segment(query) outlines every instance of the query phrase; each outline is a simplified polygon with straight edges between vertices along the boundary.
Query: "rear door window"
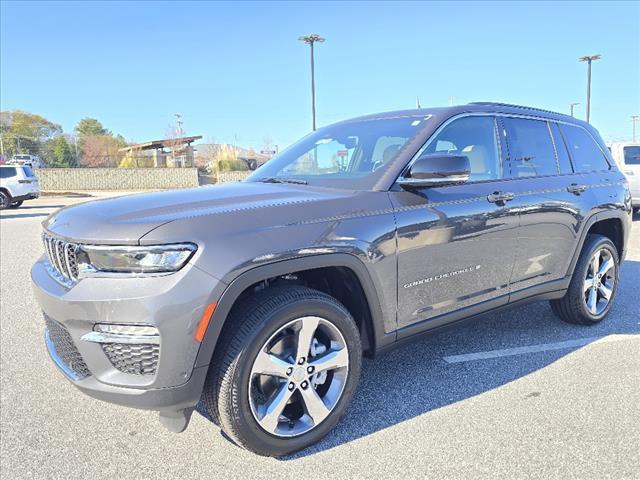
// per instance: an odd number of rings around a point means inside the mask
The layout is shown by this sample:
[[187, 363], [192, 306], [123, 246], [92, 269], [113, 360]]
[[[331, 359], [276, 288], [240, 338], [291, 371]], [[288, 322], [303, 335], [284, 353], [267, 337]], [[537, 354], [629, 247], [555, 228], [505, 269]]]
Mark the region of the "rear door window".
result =
[[609, 170], [609, 165], [604, 154], [589, 133], [583, 128], [571, 125], [563, 124], [560, 127], [565, 139], [576, 171], [581, 173], [594, 171]]
[[10, 178], [15, 176], [16, 174], [16, 169], [13, 167], [2, 167], [4, 168], [0, 168], [0, 178]]
[[625, 165], [640, 165], [640, 146], [626, 146], [623, 148], [624, 156], [624, 161]]
[[573, 170], [567, 148], [559, 128], [558, 124], [554, 122], [549, 123], [551, 130], [557, 156], [558, 164], [561, 174], [568, 174], [573, 172]]
[[507, 137], [511, 178], [557, 175], [558, 171], [554, 147], [547, 122], [539, 120], [505, 117], [504, 121]]

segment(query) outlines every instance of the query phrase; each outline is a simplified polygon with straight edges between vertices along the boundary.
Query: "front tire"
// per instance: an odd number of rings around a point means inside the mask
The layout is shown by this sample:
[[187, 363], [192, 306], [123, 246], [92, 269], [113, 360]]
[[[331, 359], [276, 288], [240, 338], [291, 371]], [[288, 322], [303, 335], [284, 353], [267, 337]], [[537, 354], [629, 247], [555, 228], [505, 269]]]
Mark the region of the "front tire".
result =
[[20, 207], [23, 203], [22, 199], [21, 201], [14, 202], [10, 204], [8, 208], [12, 209], [16, 209]]
[[604, 319], [611, 309], [617, 291], [619, 276], [619, 259], [617, 249], [610, 239], [604, 236], [592, 234], [587, 237], [573, 274], [568, 290], [563, 298], [550, 301], [552, 311], [562, 320], [569, 323], [585, 325], [595, 325]]
[[334, 428], [350, 403], [358, 383], [361, 366], [361, 343], [357, 326], [347, 309], [334, 298], [316, 290], [299, 286], [275, 286], [259, 292], [243, 301], [231, 314], [216, 351], [203, 396], [203, 401], [212, 418], [218, 421], [224, 432], [238, 445], [263, 456], [281, 456], [304, 448], [318, 441]]

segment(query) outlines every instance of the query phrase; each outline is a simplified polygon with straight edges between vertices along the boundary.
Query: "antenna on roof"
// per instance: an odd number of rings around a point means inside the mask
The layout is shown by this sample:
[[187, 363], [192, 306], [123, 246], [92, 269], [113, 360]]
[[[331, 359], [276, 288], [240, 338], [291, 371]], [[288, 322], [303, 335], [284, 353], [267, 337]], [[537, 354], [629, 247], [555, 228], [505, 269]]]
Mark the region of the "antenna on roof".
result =
[[418, 96], [416, 96], [416, 108], [419, 109], [421, 108], [420, 101]]

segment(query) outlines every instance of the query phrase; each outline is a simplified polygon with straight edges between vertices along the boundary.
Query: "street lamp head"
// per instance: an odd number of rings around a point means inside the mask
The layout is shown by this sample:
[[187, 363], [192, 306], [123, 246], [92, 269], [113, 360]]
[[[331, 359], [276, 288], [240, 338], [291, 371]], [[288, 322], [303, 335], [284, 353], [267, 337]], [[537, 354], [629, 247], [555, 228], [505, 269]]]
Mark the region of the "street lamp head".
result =
[[325, 41], [325, 38], [318, 36], [320, 35], [314, 34], [309, 34], [311, 35], [307, 35], [298, 37], [298, 40], [302, 41], [308, 44], [311, 44], [317, 42], [321, 43]]
[[596, 55], [592, 55], [579, 57], [579, 61], [584, 62], [590, 62], [595, 60], [599, 60], [601, 57], [601, 55], [599, 54], [594, 54]]

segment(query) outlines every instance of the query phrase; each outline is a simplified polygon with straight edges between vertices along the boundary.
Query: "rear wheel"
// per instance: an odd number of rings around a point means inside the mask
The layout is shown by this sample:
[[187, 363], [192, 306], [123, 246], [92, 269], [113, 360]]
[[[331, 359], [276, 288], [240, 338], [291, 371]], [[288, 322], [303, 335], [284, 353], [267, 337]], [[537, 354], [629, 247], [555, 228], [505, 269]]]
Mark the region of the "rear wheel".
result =
[[553, 312], [564, 321], [577, 324], [590, 325], [600, 322], [608, 313], [611, 308], [617, 289], [619, 274], [619, 260], [617, 250], [609, 238], [599, 235], [589, 235], [587, 239], [575, 268], [573, 276], [566, 295], [562, 298], [550, 301]]
[[0, 191], [0, 210], [3, 210], [7, 208], [11, 205], [11, 198], [8, 193], [4, 191]]
[[21, 201], [14, 202], [9, 205], [9, 209], [10, 207], [12, 209], [19, 208], [23, 203], [22, 199]]
[[361, 344], [357, 327], [349, 312], [335, 298], [302, 286], [269, 288], [248, 299], [233, 312], [219, 345], [207, 383], [203, 400], [212, 417], [218, 420], [224, 432], [239, 445], [260, 455], [275, 456], [287, 454], [309, 446], [325, 436], [337, 423], [349, 404], [357, 385], [361, 364]]

